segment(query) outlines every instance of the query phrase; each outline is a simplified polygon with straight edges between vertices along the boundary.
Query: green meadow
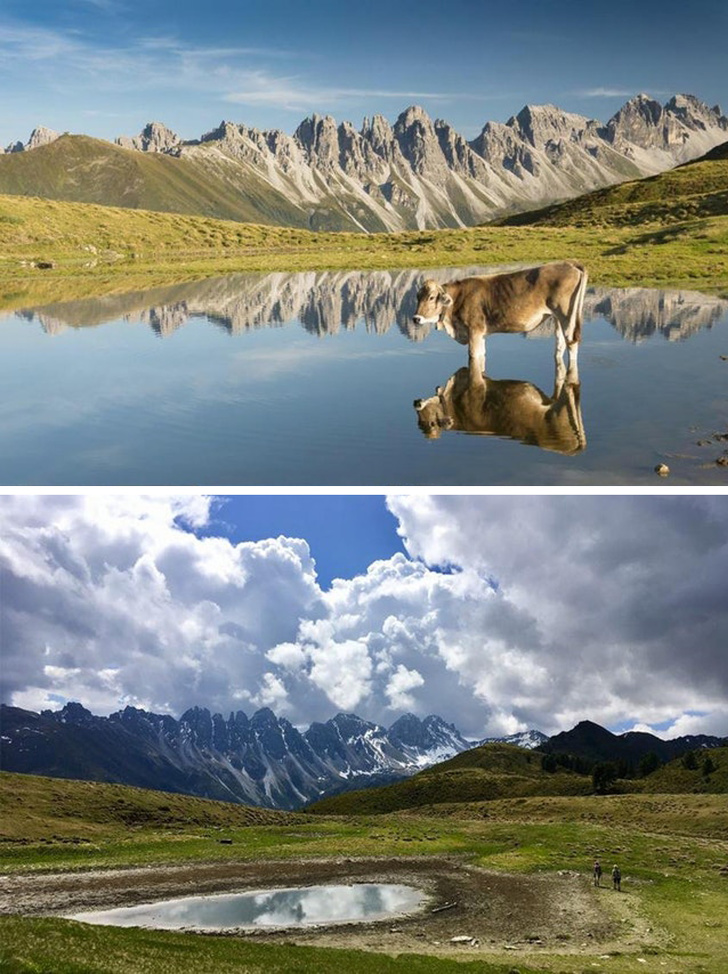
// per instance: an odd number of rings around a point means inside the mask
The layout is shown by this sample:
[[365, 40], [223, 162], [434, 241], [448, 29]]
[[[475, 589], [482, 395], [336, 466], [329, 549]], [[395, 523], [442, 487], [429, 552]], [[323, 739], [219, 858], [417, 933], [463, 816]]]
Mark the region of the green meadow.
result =
[[[0, 310], [11, 310], [25, 305], [114, 293], [242, 271], [293, 271], [339, 269], [370, 269], [534, 263], [575, 257], [587, 265], [592, 283], [613, 286], [669, 286], [728, 293], [728, 216], [698, 217], [667, 225], [656, 223], [625, 227], [545, 226], [493, 227], [386, 234], [317, 233], [299, 229], [267, 226], [166, 213], [0, 195]], [[54, 265], [44, 270], [38, 263]]]
[[626, 917], [640, 917], [641, 928], [651, 932], [645, 943], [630, 941], [604, 955], [541, 948], [510, 955], [497, 947], [479, 954], [428, 955], [426, 949], [394, 956], [374, 951], [296, 945], [248, 937], [203, 936], [191, 933], [93, 927], [56, 917], [5, 915], [0, 917], [0, 972], [80, 972], [166, 972], [275, 971], [426, 972], [564, 972], [609, 971], [728, 972], [728, 801], [725, 794], [538, 795], [489, 801], [436, 803], [392, 813], [333, 815], [273, 812], [126, 787], [18, 775], [0, 774], [0, 866], [3, 889], [12, 889], [13, 877], [129, 867], [275, 861], [311, 862], [311, 881], [316, 881], [316, 862], [329, 858], [407, 858], [445, 855], [492, 872], [523, 876], [580, 875], [588, 885], [591, 862], [598, 855], [608, 868], [614, 858], [622, 865]]

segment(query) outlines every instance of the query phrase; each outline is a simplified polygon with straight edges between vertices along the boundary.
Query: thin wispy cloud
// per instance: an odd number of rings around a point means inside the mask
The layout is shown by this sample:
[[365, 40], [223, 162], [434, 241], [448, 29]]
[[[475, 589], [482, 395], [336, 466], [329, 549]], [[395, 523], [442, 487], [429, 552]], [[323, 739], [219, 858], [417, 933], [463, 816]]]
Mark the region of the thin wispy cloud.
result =
[[404, 100], [408, 99], [446, 101], [456, 98], [468, 97], [461, 94], [425, 91], [347, 88], [339, 88], [311, 85], [303, 79], [297, 76], [275, 77], [265, 71], [249, 71], [246, 85], [238, 90], [225, 94], [224, 100], [231, 103], [254, 105], [273, 105], [294, 111], [307, 110], [322, 104], [343, 103], [369, 97]]
[[112, 14], [121, 14], [128, 10], [127, 4], [117, 0], [76, 0], [76, 2], [82, 6], [91, 7], [102, 12]]
[[581, 90], [574, 92], [577, 96], [587, 98], [602, 98], [623, 97], [628, 98], [633, 97], [639, 93], [648, 93], [652, 96], [665, 96], [674, 93], [667, 90], [650, 88], [650, 86], [644, 86], [631, 88], [619, 87], [608, 87], [604, 86]]
[[595, 98], [606, 97], [629, 97], [635, 93], [632, 89], [609, 87], [599, 87], [583, 90], [577, 93], [582, 97], [591, 97]]

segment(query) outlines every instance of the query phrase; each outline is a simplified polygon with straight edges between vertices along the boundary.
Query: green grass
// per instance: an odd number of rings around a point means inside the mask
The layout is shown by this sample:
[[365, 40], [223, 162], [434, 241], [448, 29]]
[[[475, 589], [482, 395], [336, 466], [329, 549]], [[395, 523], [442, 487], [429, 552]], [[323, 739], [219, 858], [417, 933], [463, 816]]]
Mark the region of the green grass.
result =
[[[496, 963], [462, 962], [419, 955], [392, 957], [385, 954], [351, 950], [325, 949], [302, 946], [252, 943], [238, 938], [199, 936], [178, 933], [96, 927], [56, 919], [22, 919], [2, 917], [0, 921], [0, 972], [7, 974], [133, 974], [228, 974], [339, 974], [344, 971], [360, 974], [506, 974], [513, 966]], [[531, 969], [518, 965], [523, 974]]]
[[[468, 750], [402, 781], [389, 785], [357, 792], [347, 792], [324, 799], [308, 807], [311, 813], [348, 815], [357, 813], [378, 814], [437, 805], [462, 803], [471, 808], [477, 802], [534, 796], [587, 796], [593, 792], [592, 775], [563, 771], [549, 773], [542, 770], [540, 753], [506, 744], [494, 743]], [[728, 748], [716, 748], [706, 752], [696, 751], [698, 768], [686, 770], [680, 757], [644, 778], [620, 779], [615, 787], [619, 793], [670, 794], [728, 794]], [[706, 777], [703, 771], [703, 763], [708, 756], [716, 769]]]
[[680, 223], [690, 219], [727, 215], [728, 211], [728, 158], [718, 156], [713, 158], [695, 161], [652, 177], [630, 181], [595, 191], [562, 203], [505, 218], [498, 223], [513, 226], [561, 226], [601, 228], [606, 227], [636, 227], [650, 223], [666, 225]]
[[[589, 227], [491, 227], [391, 234], [315, 233], [300, 229], [260, 225], [173, 214], [12, 196], [0, 196], [0, 309], [144, 289], [163, 284], [193, 280], [238, 271], [283, 271], [484, 265], [538, 263], [554, 259], [578, 258], [588, 266], [591, 283], [614, 286], [665, 286], [728, 291], [728, 216], [702, 217], [665, 226], [659, 223], [599, 230]], [[52, 270], [39, 270], [32, 265], [39, 260], [56, 262]]]
[[50, 829], [63, 841], [73, 837], [91, 838], [110, 829], [143, 826], [147, 829], [164, 828], [187, 828], [197, 826], [242, 828], [253, 825], [283, 824], [298, 821], [299, 817], [295, 814], [122, 785], [91, 781], [79, 781], [25, 774], [0, 772], [0, 842], [45, 839]]
[[[385, 954], [297, 946], [236, 938], [87, 926], [55, 918], [0, 917], [0, 973], [92, 974], [191, 972], [295, 972], [347, 970], [351, 974], [375, 972], [506, 972], [515, 970], [573, 974], [599, 969], [625, 974], [641, 969], [726, 974], [728, 917], [728, 799], [716, 794], [529, 797], [482, 802], [439, 804], [391, 815], [331, 817], [267, 813], [272, 824], [242, 824], [257, 810], [135, 789], [18, 775], [0, 775], [3, 829], [12, 829], [14, 841], [0, 842], [0, 870], [12, 873], [160, 864], [273, 859], [311, 860], [312, 876], [319, 858], [403, 856], [454, 853], [485, 869], [523, 874], [568, 871], [587, 876], [594, 856], [621, 863], [628, 913], [638, 912], [659, 935], [652, 947], [630, 942], [603, 962], [596, 957], [532, 951], [523, 959], [498, 955], [472, 963], [418, 955], [393, 958]], [[86, 828], [93, 840], [74, 844], [73, 837]], [[23, 797], [14, 814], [10, 798]], [[221, 835], [234, 840], [229, 846], [218, 843]]]
[[[695, 750], [697, 766], [693, 771], [686, 768], [681, 757], [663, 766], [643, 780], [641, 790], [647, 793], [705, 793], [728, 794], [728, 746], [705, 751]], [[706, 776], [703, 771], [704, 763], [708, 757], [716, 770]]]

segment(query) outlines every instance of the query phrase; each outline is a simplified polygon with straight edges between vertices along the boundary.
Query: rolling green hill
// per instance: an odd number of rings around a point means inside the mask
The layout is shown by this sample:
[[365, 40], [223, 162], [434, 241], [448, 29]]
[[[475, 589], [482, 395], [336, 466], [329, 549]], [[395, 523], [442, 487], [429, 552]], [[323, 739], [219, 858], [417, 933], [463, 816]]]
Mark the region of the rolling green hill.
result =
[[618, 184], [561, 203], [519, 214], [498, 221], [493, 225], [508, 226], [564, 226], [587, 227], [605, 226], [622, 227], [653, 223], [667, 224], [700, 217], [728, 215], [728, 142], [718, 146], [699, 159], [655, 176]]
[[[674, 794], [695, 793], [728, 794], [728, 746], [695, 751], [695, 768], [687, 768], [683, 757], [675, 759], [655, 771], [641, 782], [641, 791], [650, 794]], [[709, 759], [715, 770], [705, 774], [705, 762]]]
[[[121, 148], [111, 143], [81, 135], [65, 135], [51, 143], [28, 151], [0, 155], [0, 193], [74, 202], [186, 214], [257, 223], [272, 223], [300, 227], [308, 226], [308, 215], [255, 174], [245, 172], [244, 191], [223, 177], [192, 161], [160, 153], [144, 153]], [[239, 183], [241, 173], [236, 168]]]
[[540, 795], [586, 795], [592, 791], [592, 777], [568, 772], [546, 773], [541, 768], [541, 754], [507, 744], [493, 743], [471, 749], [405, 780], [389, 786], [347, 793], [322, 800], [308, 807], [310, 811], [323, 814], [374, 814], [422, 807], [442, 803], [460, 803]]
[[283, 825], [297, 818], [289, 813], [121, 785], [60, 779], [31, 775], [0, 772], [0, 844], [35, 840], [46, 837], [69, 841], [87, 841], [107, 832], [135, 826], [157, 829], [203, 826], [209, 827], [238, 828], [255, 825]]

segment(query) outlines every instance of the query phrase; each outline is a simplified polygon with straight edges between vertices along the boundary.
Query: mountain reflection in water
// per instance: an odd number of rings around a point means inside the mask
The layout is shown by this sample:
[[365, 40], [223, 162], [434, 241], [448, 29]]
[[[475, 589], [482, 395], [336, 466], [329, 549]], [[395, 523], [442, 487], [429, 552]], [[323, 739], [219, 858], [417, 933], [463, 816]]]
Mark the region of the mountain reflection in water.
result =
[[[241, 274], [123, 294], [31, 307], [15, 313], [21, 317], [38, 322], [48, 334], [56, 334], [69, 327], [93, 326], [120, 319], [145, 321], [160, 337], [170, 336], [192, 318], [204, 318], [235, 336], [254, 329], [280, 326], [296, 320], [309, 333], [322, 337], [355, 328], [361, 322], [369, 333], [384, 334], [394, 326], [413, 341], [423, 341], [432, 329], [432, 325], [416, 326], [411, 321], [416, 305], [416, 291], [424, 275], [420, 270], [358, 271], [251, 274]], [[601, 317], [609, 321], [624, 338], [635, 343], [658, 334], [671, 341], [684, 339], [703, 328], [709, 327], [728, 310], [728, 300], [691, 291], [636, 288], [593, 288], [588, 288], [584, 308], [585, 320]], [[466, 267], [427, 271], [427, 276], [443, 281], [474, 274], [492, 272], [503, 268]], [[531, 333], [535, 336], [551, 333], [548, 324]]]
[[[0, 454], [5, 485], [192, 485], [229, 483], [241, 486], [475, 485], [621, 484], [654, 486], [656, 463], [668, 461], [671, 484], [725, 485], [724, 434], [728, 420], [726, 382], [728, 300], [689, 291], [591, 288], [586, 295], [580, 373], [555, 382], [549, 323], [526, 335], [491, 335], [488, 340], [488, 376], [469, 376], [466, 350], [434, 327], [413, 325], [417, 289], [424, 276], [448, 280], [484, 270], [470, 267], [398, 271], [246, 274], [37, 307], [3, 316], [0, 331]], [[429, 398], [440, 383], [446, 395], [415, 420], [412, 401]], [[492, 436], [451, 435], [456, 428]], [[538, 445], [542, 449], [520, 450], [520, 442]]]
[[77, 913], [67, 918], [89, 923], [167, 929], [189, 928], [203, 930], [247, 929], [309, 926], [384, 919], [421, 909], [425, 898], [422, 892], [412, 887], [396, 884], [383, 885], [371, 884], [339, 885], [188, 897], [108, 910]]

